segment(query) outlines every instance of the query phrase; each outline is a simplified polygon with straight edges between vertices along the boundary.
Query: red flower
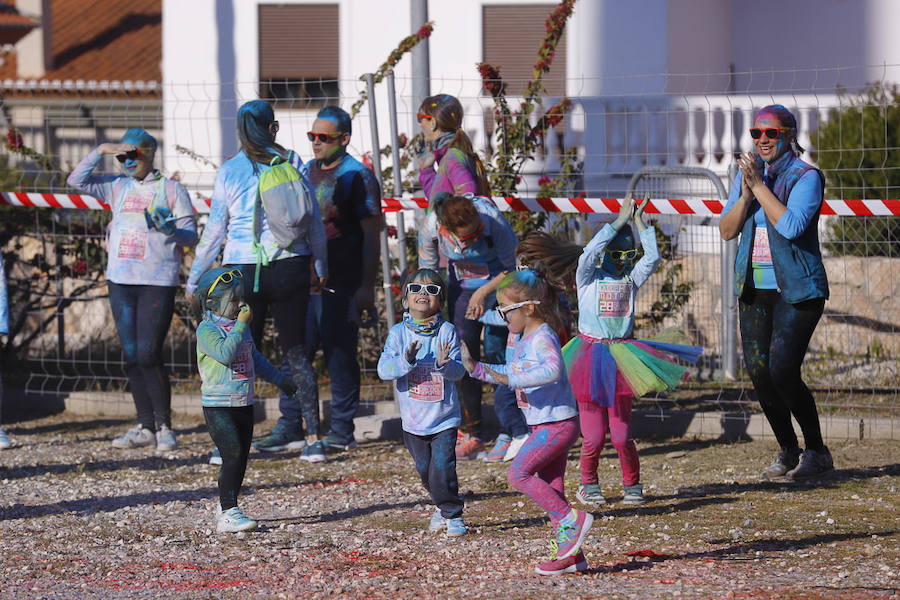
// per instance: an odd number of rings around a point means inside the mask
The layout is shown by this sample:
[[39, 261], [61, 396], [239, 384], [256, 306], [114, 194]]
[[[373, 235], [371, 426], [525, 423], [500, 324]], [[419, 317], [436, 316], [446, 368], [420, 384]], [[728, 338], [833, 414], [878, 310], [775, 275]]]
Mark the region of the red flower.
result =
[[386, 227], [386, 232], [388, 237], [395, 238], [397, 237], [397, 227], [395, 226], [390, 225]]
[[431, 23], [426, 23], [420, 27], [416, 34], [417, 38], [424, 39], [430, 37], [431, 33], [432, 33], [433, 27]]
[[552, 182], [550, 178], [546, 176], [541, 176], [538, 181], [538, 185], [544, 187], [542, 186], [548, 185]]
[[14, 128], [10, 127], [8, 130], [8, 136], [7, 134], [8, 144], [9, 148], [15, 150], [22, 148], [24, 146], [24, 142], [22, 137], [20, 133]]
[[404, 148], [407, 146], [408, 142], [408, 138], [406, 134], [400, 133], [398, 136], [398, 144], [400, 148]]
[[72, 272], [77, 276], [84, 276], [87, 271], [86, 261], [82, 260], [77, 260], [72, 268]]

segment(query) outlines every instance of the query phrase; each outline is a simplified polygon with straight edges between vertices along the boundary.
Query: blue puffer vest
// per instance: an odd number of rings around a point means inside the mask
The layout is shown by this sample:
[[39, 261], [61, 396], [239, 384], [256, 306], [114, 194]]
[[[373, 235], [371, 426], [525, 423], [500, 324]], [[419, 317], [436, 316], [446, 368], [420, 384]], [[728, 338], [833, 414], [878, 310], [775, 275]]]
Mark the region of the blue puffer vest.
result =
[[[818, 238], [818, 221], [820, 212], [818, 211], [801, 235], [792, 240], [781, 236], [767, 217], [766, 223], [776, 282], [783, 298], [791, 304], [818, 298], [829, 298], [829, 289]], [[768, 166], [769, 177], [774, 177], [773, 194], [785, 205], [792, 189], [802, 176], [810, 170], [815, 170], [822, 179], [822, 173], [803, 161], [792, 152], [788, 152]], [[750, 276], [752, 249], [754, 234], [754, 213], [762, 208], [758, 202], [754, 202], [747, 215], [741, 234], [735, 264], [735, 292], [738, 297], [742, 297], [745, 282]], [[762, 169], [764, 163], [758, 158], [757, 168]]]

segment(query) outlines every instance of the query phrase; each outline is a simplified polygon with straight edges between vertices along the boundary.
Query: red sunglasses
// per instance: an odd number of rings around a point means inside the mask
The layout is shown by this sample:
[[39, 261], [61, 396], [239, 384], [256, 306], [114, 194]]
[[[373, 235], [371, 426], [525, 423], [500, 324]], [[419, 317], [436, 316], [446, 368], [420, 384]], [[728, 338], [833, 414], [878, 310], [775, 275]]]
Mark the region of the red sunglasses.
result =
[[138, 159], [141, 155], [140, 150], [132, 150], [121, 154], [117, 154], [115, 157], [117, 161], [124, 164], [128, 160], [134, 160]]
[[421, 113], [417, 113], [417, 123], [421, 123], [423, 119], [425, 119], [430, 120], [434, 118], [432, 115], [425, 114], [420, 112]]
[[752, 139], [756, 140], [761, 138], [764, 133], [768, 139], [777, 139], [779, 136], [781, 131], [790, 131], [790, 128], [767, 128], [763, 129], [757, 128], [750, 128], [749, 131]]
[[326, 133], [318, 133], [310, 131], [307, 134], [308, 140], [312, 142], [318, 139], [319, 142], [323, 143], [327, 143], [335, 140], [340, 138], [343, 134], [342, 132], [338, 132], [330, 134]]
[[465, 236], [461, 237], [454, 234], [454, 236], [460, 243], [472, 240], [480, 236], [484, 228], [484, 224], [482, 222], [478, 228], [471, 233]]

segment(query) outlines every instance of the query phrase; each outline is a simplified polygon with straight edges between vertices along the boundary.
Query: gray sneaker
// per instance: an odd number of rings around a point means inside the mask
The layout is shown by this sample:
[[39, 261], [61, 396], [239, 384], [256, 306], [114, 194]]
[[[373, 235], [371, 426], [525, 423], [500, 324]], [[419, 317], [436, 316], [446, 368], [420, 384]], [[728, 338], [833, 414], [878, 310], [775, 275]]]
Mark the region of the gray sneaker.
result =
[[576, 497], [580, 503], [590, 506], [598, 507], [607, 503], [606, 499], [603, 495], [599, 484], [580, 484], [576, 493]]
[[177, 444], [174, 432], [166, 425], [162, 425], [156, 433], [156, 437], [157, 451], [171, 451], [176, 449]]
[[798, 465], [800, 459], [801, 451], [799, 447], [791, 449], [782, 449], [771, 465], [762, 472], [761, 477], [765, 479], [775, 478], [783, 476]]
[[12, 445], [5, 431], [0, 426], [0, 450], [7, 449], [11, 447]]
[[146, 429], [139, 423], [137, 426], [129, 430], [124, 434], [114, 439], [112, 442], [113, 447], [123, 449], [142, 447], [149, 446], [156, 444], [156, 435], [152, 430]]
[[637, 484], [624, 486], [624, 492], [623, 503], [629, 505], [639, 505], [644, 504], [646, 500], [643, 494], [643, 485], [639, 483]]
[[804, 450], [800, 458], [798, 466], [786, 473], [786, 477], [793, 480], [804, 479], [818, 475], [834, 469], [833, 460], [831, 455], [827, 447], [823, 446], [822, 450], [818, 451], [808, 450]]

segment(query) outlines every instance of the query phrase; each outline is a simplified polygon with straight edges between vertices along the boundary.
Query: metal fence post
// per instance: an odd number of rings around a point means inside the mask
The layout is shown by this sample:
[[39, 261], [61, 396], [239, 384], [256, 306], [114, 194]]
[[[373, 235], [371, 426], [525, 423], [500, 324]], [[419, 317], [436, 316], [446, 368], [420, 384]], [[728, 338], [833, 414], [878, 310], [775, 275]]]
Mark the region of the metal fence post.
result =
[[[724, 378], [734, 382], [737, 378], [738, 365], [737, 354], [737, 298], [734, 293], [734, 266], [737, 252], [738, 240], [736, 238], [728, 241], [721, 241], [722, 303], [722, 317], [723, 362]], [[733, 162], [729, 167], [728, 175], [730, 188], [737, 174], [737, 165]]]
[[[399, 143], [398, 122], [394, 74], [393, 70], [389, 70], [386, 75], [387, 83], [389, 114], [390, 119], [394, 197], [402, 197], [403, 189]], [[405, 274], [408, 268], [407, 261], [406, 234], [403, 211], [396, 212], [397, 226], [399, 267], [401, 274]]]

